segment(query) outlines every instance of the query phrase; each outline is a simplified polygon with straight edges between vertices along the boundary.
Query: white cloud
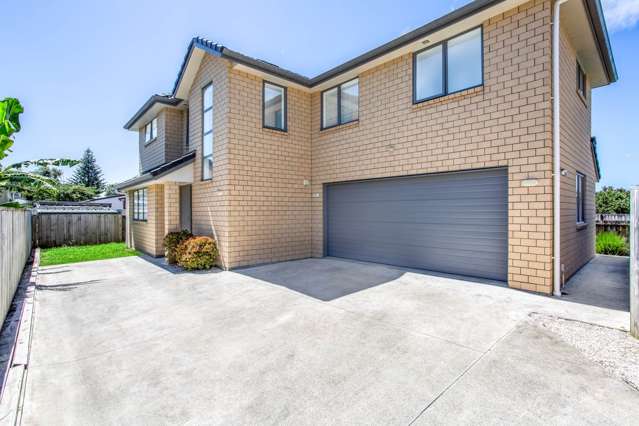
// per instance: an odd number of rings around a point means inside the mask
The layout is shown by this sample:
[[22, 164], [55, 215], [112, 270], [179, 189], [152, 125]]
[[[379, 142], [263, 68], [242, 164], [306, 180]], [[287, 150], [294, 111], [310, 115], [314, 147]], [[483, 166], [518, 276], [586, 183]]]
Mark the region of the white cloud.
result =
[[604, 0], [602, 1], [608, 29], [613, 32], [634, 27], [639, 21], [639, 0]]

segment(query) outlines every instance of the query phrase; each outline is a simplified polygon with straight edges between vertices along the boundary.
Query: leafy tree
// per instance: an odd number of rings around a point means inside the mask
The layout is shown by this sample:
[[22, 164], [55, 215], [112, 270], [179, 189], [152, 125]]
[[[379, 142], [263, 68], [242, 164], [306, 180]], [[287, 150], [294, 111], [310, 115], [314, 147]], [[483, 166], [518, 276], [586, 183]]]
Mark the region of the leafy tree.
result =
[[33, 201], [69, 201], [76, 202], [89, 200], [95, 197], [97, 192], [94, 188], [86, 187], [78, 185], [63, 183], [64, 184], [59, 184], [52, 188], [51, 187], [37, 186], [33, 185], [25, 187], [20, 190], [21, 194], [26, 200]]
[[106, 185], [105, 185], [103, 193], [104, 193], [104, 196], [112, 196], [119, 195], [120, 193], [114, 184], [108, 184]]
[[36, 170], [35, 173], [55, 180], [59, 183], [64, 171], [57, 167], [45, 166], [47, 165], [43, 166], [39, 166]]
[[[22, 191], [28, 188], [32, 188], [43, 187], [56, 192], [55, 186], [57, 182], [54, 179], [31, 172], [25, 169], [32, 166], [45, 167], [73, 166], [77, 164], [77, 161], [68, 159], [43, 159], [20, 162], [4, 167], [0, 164], [0, 191], [5, 189]], [[14, 98], [5, 98], [0, 103], [0, 160], [6, 158], [11, 151], [10, 149], [14, 142], [13, 135], [21, 130], [19, 116], [24, 110], [19, 101]]]
[[71, 183], [78, 185], [95, 188], [97, 191], [101, 191], [105, 185], [101, 169], [98, 165], [94, 155], [91, 149], [87, 147], [82, 157], [79, 165], [71, 179]]
[[610, 186], [606, 186], [600, 191], [596, 192], [596, 203], [597, 213], [606, 214], [630, 214], [630, 193], [628, 190], [621, 188], [614, 188]]
[[14, 98], [6, 98], [0, 102], [0, 160], [4, 159], [11, 151], [10, 149], [14, 142], [12, 135], [17, 132], [20, 131], [21, 127], [19, 120], [19, 115], [24, 111], [23, 108], [18, 100]]

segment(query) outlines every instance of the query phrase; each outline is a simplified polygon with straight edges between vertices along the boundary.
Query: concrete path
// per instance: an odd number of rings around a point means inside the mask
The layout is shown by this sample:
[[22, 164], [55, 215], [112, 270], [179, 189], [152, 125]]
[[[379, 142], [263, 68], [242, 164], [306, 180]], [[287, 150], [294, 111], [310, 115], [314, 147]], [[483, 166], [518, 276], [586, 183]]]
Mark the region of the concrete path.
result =
[[530, 312], [538, 312], [618, 327], [627, 325], [627, 312], [510, 290], [501, 285], [333, 259], [311, 259], [264, 266], [234, 272], [174, 273], [138, 257], [45, 268], [41, 273], [41, 285], [36, 296], [36, 319], [23, 418], [27, 425], [146, 424], [472, 424], [632, 424], [639, 414], [639, 394], [583, 357], [577, 350], [527, 320]]

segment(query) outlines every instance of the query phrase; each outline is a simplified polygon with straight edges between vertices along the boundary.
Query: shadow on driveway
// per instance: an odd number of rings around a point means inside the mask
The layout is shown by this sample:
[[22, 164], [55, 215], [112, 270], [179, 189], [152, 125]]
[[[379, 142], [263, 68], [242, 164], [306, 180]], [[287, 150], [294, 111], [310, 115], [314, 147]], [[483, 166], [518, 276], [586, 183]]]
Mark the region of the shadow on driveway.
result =
[[403, 275], [403, 271], [379, 265], [369, 263], [365, 264], [352, 261], [344, 261], [331, 258], [329, 259], [309, 259], [271, 264], [254, 267], [235, 269], [236, 273], [271, 283], [323, 301], [329, 301], [396, 280]]
[[567, 301], [621, 311], [629, 312], [629, 257], [598, 255], [568, 280], [563, 290], [564, 295], [561, 299]]

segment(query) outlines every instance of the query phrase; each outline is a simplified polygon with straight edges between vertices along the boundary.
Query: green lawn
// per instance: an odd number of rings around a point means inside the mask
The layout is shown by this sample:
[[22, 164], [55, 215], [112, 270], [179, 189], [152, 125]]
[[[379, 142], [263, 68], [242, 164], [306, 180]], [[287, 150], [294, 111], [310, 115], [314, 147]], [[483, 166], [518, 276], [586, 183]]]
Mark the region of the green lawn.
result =
[[78, 246], [70, 246], [42, 249], [41, 252], [40, 265], [45, 266], [88, 261], [108, 259], [138, 255], [138, 251], [126, 247], [125, 243], [107, 243], [105, 244]]

